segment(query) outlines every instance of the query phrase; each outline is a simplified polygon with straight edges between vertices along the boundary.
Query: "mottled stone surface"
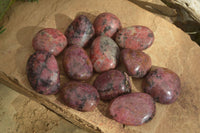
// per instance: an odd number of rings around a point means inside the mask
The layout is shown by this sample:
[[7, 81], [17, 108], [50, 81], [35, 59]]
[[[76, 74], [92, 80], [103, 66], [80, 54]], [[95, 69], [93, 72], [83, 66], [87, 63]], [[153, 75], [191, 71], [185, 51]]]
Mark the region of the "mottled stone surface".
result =
[[115, 42], [110, 38], [106, 36], [98, 36], [93, 42], [91, 48], [91, 55], [90, 53], [91, 60], [93, 64], [94, 68], [97, 72], [101, 72], [106, 71], [112, 69], [114, 69], [117, 65], [120, 52], [119, 48]]
[[152, 31], [148, 28], [144, 26], [133, 26], [131, 27], [125, 28], [120, 30], [116, 35], [115, 40], [120, 47], [123, 48], [129, 48], [135, 50], [143, 50], [149, 48], [152, 44], [154, 40], [154, 35]]
[[75, 18], [75, 19], [69, 26], [65, 33], [65, 34], [67, 38], [69, 46], [70, 45], [74, 44], [78, 45], [82, 47], [86, 46], [88, 42], [92, 37], [95, 33], [94, 28], [92, 24], [89, 19], [85, 16], [83, 15], [81, 15]]
[[41, 30], [35, 35], [35, 36], [32, 41], [33, 48], [37, 51], [38, 50], [50, 52], [52, 54], [56, 56], [57, 55], [63, 51], [63, 50], [67, 45], [67, 40], [64, 34], [59, 31], [59, 30], [51, 28], [46, 28]]
[[95, 32], [97, 36], [101, 35], [105, 35], [109, 37], [113, 37], [114, 34], [120, 29], [121, 29], [121, 23], [120, 21], [114, 14], [110, 13], [101, 13], [103, 14], [99, 14], [96, 18], [94, 22], [94, 24]]
[[130, 81], [128, 75], [124, 72], [123, 72], [116, 70], [110, 70], [106, 72], [105, 72], [98, 76], [94, 82], [94, 86], [98, 91], [102, 100], [110, 100], [120, 95], [124, 94], [129, 93], [131, 92], [131, 88]]
[[55, 58], [53, 55], [45, 51], [37, 51], [29, 57], [27, 64], [27, 74], [29, 82], [33, 89], [39, 93], [47, 95], [52, 94], [54, 94], [58, 92], [60, 85], [59, 71], [56, 59]]
[[123, 49], [121, 52], [121, 60], [124, 64], [128, 74], [133, 77], [137, 78], [141, 78], [145, 76], [150, 69], [151, 67], [151, 60], [150, 56], [145, 53], [141, 51], [135, 51], [131, 49]]
[[86, 80], [90, 78], [92, 76], [93, 72], [93, 67], [89, 57], [86, 52], [83, 48], [77, 45], [73, 45], [66, 49], [66, 50], [64, 54], [63, 61], [63, 66], [66, 73], [69, 77], [69, 78], [77, 80]]
[[170, 70], [166, 68], [163, 68], [159, 67], [155, 69], [149, 72], [149, 73], [145, 78], [143, 81], [142, 86], [142, 87], [146, 93], [148, 93], [153, 97], [155, 101], [165, 104], [169, 104], [175, 102], [179, 95], [181, 90], [181, 85], [180, 80], [177, 74]]
[[99, 95], [96, 89], [91, 85], [87, 83], [84, 83], [75, 81], [71, 81], [67, 83], [63, 89], [62, 87], [62, 97], [66, 105], [74, 109], [81, 111], [93, 111], [96, 107], [98, 105], [99, 99]]
[[141, 125], [149, 121], [153, 118], [156, 109], [155, 104], [152, 97], [149, 95], [145, 93], [141, 93], [138, 92], [134, 93], [133, 93], [121, 96], [115, 99], [111, 102], [109, 110], [111, 115], [113, 118], [115, 120], [123, 124], [136, 126]]

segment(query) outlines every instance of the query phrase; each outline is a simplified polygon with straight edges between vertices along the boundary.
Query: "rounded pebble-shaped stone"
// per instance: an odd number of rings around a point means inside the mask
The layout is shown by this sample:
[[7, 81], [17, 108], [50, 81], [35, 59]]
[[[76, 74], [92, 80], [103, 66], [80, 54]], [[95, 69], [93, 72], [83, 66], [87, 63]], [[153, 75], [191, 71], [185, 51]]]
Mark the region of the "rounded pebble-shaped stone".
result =
[[145, 93], [141, 93], [137, 92], [135, 93], [133, 93], [120, 96], [113, 100], [110, 105], [109, 110], [110, 113], [114, 120], [116, 120], [116, 121], [126, 125], [131, 125], [136, 126], [141, 125], [149, 121], [154, 117], [156, 108], [152, 97], [149, 95]]
[[64, 34], [59, 31], [59, 30], [51, 28], [47, 28], [43, 29], [38, 32], [33, 39], [32, 43], [33, 47], [36, 51], [46, 51], [56, 56], [57, 55], [63, 51], [63, 50], [67, 45], [67, 40]]
[[131, 91], [131, 86], [130, 81], [128, 75], [124, 72], [123, 72], [116, 70], [110, 70], [101, 74], [96, 78], [94, 82], [94, 86], [98, 91], [102, 100], [110, 100], [118, 96], [123, 94], [130, 93]]
[[99, 72], [108, 71], [106, 70], [114, 69], [117, 65], [120, 52], [119, 48], [115, 42], [110, 38], [106, 36], [99, 36], [94, 40], [92, 44], [91, 49], [90, 55], [93, 66], [96, 71]]
[[142, 87], [146, 93], [150, 94], [154, 99], [154, 100], [163, 104], [169, 104], [175, 102], [179, 95], [181, 90], [181, 83], [179, 78], [177, 74], [170, 70], [166, 68], [159, 67], [150, 71], [143, 81], [142, 86]]
[[99, 99], [99, 95], [97, 91], [94, 87], [87, 83], [84, 83], [75, 81], [71, 81], [67, 83], [63, 89], [62, 87], [62, 96], [65, 104], [70, 107], [77, 110], [82, 111], [93, 111], [96, 107], [98, 105]]
[[141, 51], [135, 51], [131, 49], [123, 49], [121, 52], [121, 59], [124, 64], [128, 74], [133, 77], [136, 78], [141, 78], [145, 76], [150, 69], [151, 67], [151, 60], [150, 56], [145, 53]]
[[125, 28], [118, 31], [116, 35], [115, 40], [120, 47], [123, 48], [129, 48], [135, 50], [143, 50], [149, 48], [152, 44], [154, 40], [154, 35], [152, 31], [148, 28], [144, 26], [133, 26], [131, 27]]
[[71, 45], [75, 44], [80, 46], [83, 47], [87, 45], [89, 40], [92, 38], [95, 33], [94, 28], [92, 24], [89, 19], [85, 16], [83, 15], [81, 15], [75, 18], [75, 19], [69, 26], [65, 33], [66, 36], [68, 41], [68, 44]]
[[94, 23], [95, 32], [97, 36], [101, 35], [105, 35], [109, 37], [113, 37], [114, 34], [120, 29], [121, 29], [121, 23], [120, 21], [114, 14], [110, 13], [102, 13], [98, 15], [95, 20]]
[[35, 91], [42, 94], [48, 95], [57, 93], [60, 87], [59, 69], [58, 66], [57, 62], [54, 56], [51, 54], [45, 51], [37, 51], [29, 57], [27, 64], [27, 74], [30, 84]]
[[86, 52], [83, 48], [77, 45], [73, 45], [66, 49], [66, 50], [64, 54], [63, 62], [63, 66], [66, 73], [69, 77], [70, 78], [76, 80], [86, 80], [90, 78], [92, 76], [93, 72], [93, 67], [89, 57]]

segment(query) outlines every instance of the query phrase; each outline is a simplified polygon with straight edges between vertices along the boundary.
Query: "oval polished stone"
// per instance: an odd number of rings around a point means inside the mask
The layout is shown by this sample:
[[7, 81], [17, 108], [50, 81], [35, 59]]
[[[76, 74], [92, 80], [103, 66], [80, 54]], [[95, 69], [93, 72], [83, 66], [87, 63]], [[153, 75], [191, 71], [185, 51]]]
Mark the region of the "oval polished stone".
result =
[[102, 35], [108, 36], [109, 37], [113, 37], [114, 34], [120, 29], [121, 29], [121, 23], [119, 19], [113, 14], [109, 13], [102, 13], [98, 15], [95, 20], [94, 23], [95, 32], [97, 36]]
[[129, 93], [131, 92], [131, 88], [130, 81], [128, 75], [124, 72], [123, 72], [116, 70], [110, 70], [108, 71], [103, 73], [98, 76], [94, 82], [94, 86], [98, 91], [102, 100], [110, 100], [120, 95], [124, 94]]
[[141, 93], [137, 92], [135, 93], [133, 93], [120, 96], [113, 100], [110, 105], [109, 109], [110, 113], [114, 120], [115, 120], [123, 124], [136, 126], [141, 125], [151, 120], [154, 116], [156, 107], [152, 97], [149, 95], [145, 93]]
[[69, 78], [77, 80], [86, 80], [90, 78], [92, 76], [93, 72], [93, 67], [89, 57], [84, 49], [77, 45], [73, 45], [66, 49], [66, 50], [64, 54], [63, 62], [63, 66], [66, 73], [69, 77]]
[[124, 64], [128, 74], [133, 77], [137, 78], [141, 78], [145, 76], [150, 69], [151, 67], [151, 60], [150, 56], [141, 51], [135, 51], [131, 49], [123, 49], [121, 52], [121, 59]]
[[67, 45], [67, 40], [64, 34], [59, 31], [59, 30], [51, 28], [47, 28], [40, 30], [35, 36], [33, 39], [32, 43], [33, 47], [36, 51], [45, 51], [49, 52], [54, 55], [56, 56], [57, 55], [63, 51], [63, 50]]
[[179, 95], [181, 90], [181, 85], [180, 80], [177, 74], [170, 70], [166, 68], [163, 68], [159, 67], [155, 69], [151, 71], [150, 71], [143, 81], [142, 86], [142, 87], [146, 93], [150, 94], [154, 99], [154, 100], [163, 104], [169, 104], [175, 102]]
[[75, 18], [75, 19], [69, 26], [65, 33], [66, 36], [69, 44], [71, 45], [74, 44], [78, 45], [82, 47], [86, 46], [88, 42], [93, 36], [95, 33], [94, 28], [92, 24], [89, 19], [85, 16], [83, 15], [81, 15]]
[[64, 101], [65, 104], [70, 107], [77, 110], [82, 111], [93, 111], [96, 107], [98, 105], [99, 99], [99, 95], [97, 91], [94, 87], [87, 83], [84, 83], [75, 81], [71, 81], [67, 83], [63, 89], [62, 87], [62, 97]]
[[37, 51], [29, 57], [27, 64], [27, 74], [30, 84], [35, 91], [45, 95], [54, 94], [58, 92], [60, 85], [59, 70], [57, 62], [54, 56], [51, 54], [45, 51]]
[[94, 69], [98, 72], [101, 72], [106, 71], [115, 68], [118, 62], [119, 54], [120, 51], [118, 46], [117, 45], [111, 38], [104, 36], [98, 36], [93, 42], [91, 48], [91, 55], [90, 53], [91, 60], [93, 64]]
[[120, 47], [123, 48], [129, 48], [135, 50], [143, 50], [149, 48], [152, 44], [154, 40], [154, 35], [152, 31], [148, 28], [144, 26], [133, 26], [131, 27], [125, 28], [118, 31], [116, 35], [115, 40]]

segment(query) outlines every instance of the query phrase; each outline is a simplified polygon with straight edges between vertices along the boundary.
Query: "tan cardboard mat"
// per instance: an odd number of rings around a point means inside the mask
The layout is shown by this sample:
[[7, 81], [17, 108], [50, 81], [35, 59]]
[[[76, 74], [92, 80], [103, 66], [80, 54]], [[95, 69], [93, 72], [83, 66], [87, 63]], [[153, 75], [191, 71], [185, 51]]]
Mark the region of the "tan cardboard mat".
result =
[[[200, 131], [200, 51], [200, 47], [190, 39], [188, 35], [169, 22], [153, 14], [142, 9], [130, 2], [125, 0], [39, 0], [39, 2], [21, 4], [23, 3], [15, 3], [15, 8], [11, 9], [11, 14], [8, 22], [4, 25], [8, 28], [4, 33], [0, 35], [0, 81], [19, 92], [35, 100], [61, 116], [79, 126], [96, 132], [119, 133], [127, 132], [158, 133], [170, 133], [174, 132], [187, 133], [196, 133]], [[182, 84], [182, 91], [180, 96], [176, 102], [170, 105], [163, 105], [156, 103], [156, 115], [150, 122], [140, 126], [124, 126], [111, 119], [107, 111], [108, 103], [101, 102], [96, 109], [92, 112], [83, 113], [70, 108], [64, 105], [59, 98], [59, 94], [57, 95], [47, 96], [41, 95], [32, 90], [26, 75], [26, 63], [28, 58], [34, 51], [32, 47], [32, 39], [35, 33], [41, 29], [47, 27], [56, 28], [63, 32], [77, 15], [83, 14], [89, 17], [92, 22], [98, 14], [103, 12], [110, 12], [118, 16], [122, 23], [123, 27], [127, 27], [133, 25], [143, 25], [152, 29], [155, 35], [155, 40], [152, 46], [148, 49], [144, 51], [151, 56], [152, 64], [156, 66], [166, 67], [174, 71], [180, 76]], [[63, 53], [57, 57], [60, 69], [62, 85], [68, 80], [63, 71], [61, 60], [63, 55]], [[133, 87], [132, 92], [141, 91], [141, 80], [132, 79]], [[91, 85], [97, 74], [90, 80]]]

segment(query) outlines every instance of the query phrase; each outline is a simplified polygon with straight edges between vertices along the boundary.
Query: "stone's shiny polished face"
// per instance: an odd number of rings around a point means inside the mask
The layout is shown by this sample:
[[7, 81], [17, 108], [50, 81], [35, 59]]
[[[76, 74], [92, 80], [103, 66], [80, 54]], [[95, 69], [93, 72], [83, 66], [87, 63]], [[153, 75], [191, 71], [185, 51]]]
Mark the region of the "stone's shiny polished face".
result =
[[92, 24], [89, 19], [85, 16], [83, 15], [81, 15], [75, 18], [75, 19], [69, 26], [65, 33], [66, 36], [68, 41], [68, 44], [71, 45], [75, 44], [80, 46], [83, 47], [87, 45], [88, 41], [92, 38], [95, 33], [94, 28]]
[[115, 42], [110, 38], [106, 36], [98, 36], [93, 42], [91, 48], [91, 53], [90, 55], [93, 66], [96, 71], [99, 72], [108, 71], [106, 70], [114, 69], [117, 65], [119, 57], [120, 52], [119, 48]]
[[69, 78], [76, 80], [86, 80], [90, 78], [93, 74], [93, 67], [89, 57], [84, 49], [77, 45], [73, 45], [66, 49], [66, 50], [64, 54], [63, 62], [63, 66], [66, 73]]
[[46, 51], [56, 56], [57, 55], [63, 51], [63, 50], [67, 45], [67, 40], [64, 34], [59, 31], [59, 30], [51, 28], [47, 28], [43, 29], [38, 32], [33, 39], [32, 43], [33, 47], [36, 51]]
[[150, 56], [141, 51], [135, 51], [131, 49], [123, 49], [121, 52], [121, 60], [124, 64], [128, 74], [133, 77], [136, 78], [141, 78], [145, 76], [150, 69], [151, 67], [151, 60]]
[[93, 111], [96, 107], [98, 105], [99, 99], [99, 95], [97, 91], [94, 87], [87, 83], [84, 83], [75, 81], [71, 81], [67, 83], [64, 88], [61, 89], [62, 94], [62, 98], [63, 98], [65, 104], [70, 107], [77, 110], [82, 111]]
[[135, 50], [143, 50], [149, 48], [152, 44], [154, 40], [154, 35], [152, 31], [148, 28], [144, 26], [131, 26], [133, 27], [124, 28], [117, 32], [115, 39], [116, 43], [122, 48], [129, 48]]
[[96, 18], [94, 22], [94, 25], [96, 36], [104, 35], [109, 37], [113, 37], [116, 32], [120, 29], [121, 29], [121, 23], [119, 19], [113, 14], [109, 13], [101, 13], [103, 14], [99, 14]]
[[29, 57], [27, 64], [27, 73], [29, 82], [33, 89], [39, 93], [47, 95], [52, 94], [54, 94], [58, 92], [60, 85], [59, 71], [56, 59], [55, 58], [53, 55], [45, 51], [37, 51]]
[[149, 121], [153, 118], [156, 109], [155, 104], [152, 97], [149, 94], [136, 92], [137, 93], [133, 93], [120, 96], [113, 100], [110, 105], [109, 109], [110, 113], [114, 120], [115, 120], [123, 124], [136, 126], [141, 125]]
[[124, 71], [124, 73], [117, 70], [110, 70], [106, 72], [105, 72], [98, 76], [94, 82], [94, 86], [98, 91], [102, 100], [110, 100], [119, 96], [120, 95], [128, 93], [132, 92], [131, 91], [131, 86], [130, 81], [128, 76]]
[[148, 93], [153, 97], [155, 101], [165, 104], [169, 104], [175, 102], [177, 99], [180, 93], [181, 89], [181, 85], [180, 80], [177, 74], [170, 70], [166, 68], [163, 68], [159, 67], [155, 69], [151, 71], [150, 71], [143, 81], [142, 86], [142, 87], [146, 93]]

